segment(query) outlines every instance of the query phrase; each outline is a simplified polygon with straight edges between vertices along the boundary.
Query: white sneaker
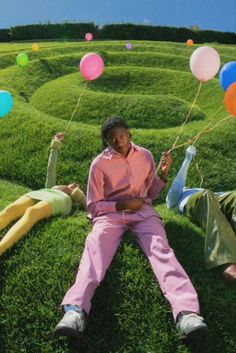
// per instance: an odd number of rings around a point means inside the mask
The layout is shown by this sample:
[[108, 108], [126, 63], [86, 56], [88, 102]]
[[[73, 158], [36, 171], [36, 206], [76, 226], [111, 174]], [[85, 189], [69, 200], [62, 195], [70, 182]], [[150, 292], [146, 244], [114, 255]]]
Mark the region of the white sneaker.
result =
[[204, 321], [203, 317], [201, 317], [198, 315], [194, 313], [189, 313], [191, 314], [183, 314], [180, 318], [177, 323], [177, 328], [181, 336], [181, 338], [189, 338], [199, 342], [205, 337], [208, 332], [208, 328]]
[[55, 334], [59, 336], [66, 336], [79, 337], [84, 330], [86, 325], [86, 322], [85, 313], [83, 310], [80, 312], [70, 310], [65, 313], [62, 319], [58, 324], [55, 329]]

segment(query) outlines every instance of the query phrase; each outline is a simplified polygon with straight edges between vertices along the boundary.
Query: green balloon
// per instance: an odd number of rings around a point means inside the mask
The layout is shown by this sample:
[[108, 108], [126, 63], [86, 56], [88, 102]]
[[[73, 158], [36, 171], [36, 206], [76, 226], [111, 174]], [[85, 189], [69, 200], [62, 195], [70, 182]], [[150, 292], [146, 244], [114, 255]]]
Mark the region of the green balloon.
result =
[[29, 61], [28, 55], [24, 53], [21, 53], [17, 55], [16, 60], [17, 65], [23, 67], [27, 65]]

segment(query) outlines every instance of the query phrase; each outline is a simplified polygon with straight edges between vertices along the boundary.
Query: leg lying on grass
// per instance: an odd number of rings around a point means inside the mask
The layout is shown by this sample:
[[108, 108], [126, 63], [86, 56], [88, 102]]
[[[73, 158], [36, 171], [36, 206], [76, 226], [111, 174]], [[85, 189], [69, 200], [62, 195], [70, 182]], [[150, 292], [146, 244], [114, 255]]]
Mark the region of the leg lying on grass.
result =
[[74, 285], [68, 290], [61, 305], [66, 313], [55, 329], [56, 336], [70, 336], [79, 337], [85, 326], [84, 320], [89, 313], [91, 308], [91, 301], [96, 289], [102, 281], [105, 276], [106, 272], [109, 267], [119, 245], [123, 234], [126, 229], [126, 227], [121, 220], [116, 221], [112, 218], [106, 218], [106, 220], [98, 219], [94, 222], [93, 230], [87, 237], [79, 268]]
[[15, 243], [31, 230], [32, 227], [39, 221], [43, 219], [48, 218], [52, 215], [52, 210], [51, 206], [48, 202], [44, 201], [37, 202], [37, 203], [27, 208], [26, 209], [24, 214], [18, 222], [13, 226], [10, 229], [4, 237], [0, 242], [0, 256], [15, 244]]
[[[170, 248], [162, 222], [159, 217], [155, 216], [144, 219], [140, 216], [128, 215], [125, 216], [121, 214], [115, 218], [111, 217], [107, 217], [103, 220], [98, 218], [94, 223], [93, 230], [86, 239], [85, 247], [80, 264], [75, 283], [68, 291], [62, 303], [63, 308], [66, 313], [62, 319], [56, 327], [55, 332], [57, 336], [70, 336], [79, 337], [84, 330], [86, 317], [85, 313], [89, 314], [91, 307], [91, 301], [97, 287], [102, 281], [116, 251], [120, 243], [122, 235], [127, 226], [137, 235], [140, 244], [151, 264], [155, 274], [164, 294], [172, 306], [174, 318], [178, 323], [177, 327], [182, 337], [197, 340], [200, 336], [201, 340], [208, 332], [207, 326], [199, 315], [199, 305], [196, 291], [183, 268], [178, 262], [172, 249]], [[183, 315], [184, 321], [178, 321]], [[67, 313], [67, 309], [71, 311]]]
[[[226, 203], [222, 201], [228, 199], [224, 196], [221, 203], [219, 203], [220, 198], [211, 191], [209, 189], [202, 192], [194, 194], [187, 203], [186, 208], [186, 215], [206, 232], [205, 243], [205, 255], [206, 267], [210, 269], [218, 266], [225, 265], [231, 269], [226, 276], [223, 273], [225, 279], [234, 279], [236, 273], [235, 269], [236, 259], [236, 239], [235, 232], [230, 222], [231, 217], [226, 217], [228, 214], [222, 212]], [[230, 265], [234, 264], [234, 266]]]
[[30, 198], [24, 195], [1, 211], [0, 214], [0, 230], [2, 230], [8, 226], [11, 222], [19, 218], [24, 214], [28, 207], [30, 207], [34, 205], [37, 201]]
[[174, 318], [177, 324], [177, 328], [180, 334], [181, 338], [188, 339], [197, 342], [207, 336], [208, 330], [203, 318], [199, 314], [200, 311], [197, 294], [188, 276], [175, 256], [173, 249], [169, 245], [165, 230], [161, 220], [157, 217], [153, 216], [139, 222], [134, 222], [133, 231], [137, 236], [139, 244], [148, 258], [161, 288], [166, 298], [171, 303]]

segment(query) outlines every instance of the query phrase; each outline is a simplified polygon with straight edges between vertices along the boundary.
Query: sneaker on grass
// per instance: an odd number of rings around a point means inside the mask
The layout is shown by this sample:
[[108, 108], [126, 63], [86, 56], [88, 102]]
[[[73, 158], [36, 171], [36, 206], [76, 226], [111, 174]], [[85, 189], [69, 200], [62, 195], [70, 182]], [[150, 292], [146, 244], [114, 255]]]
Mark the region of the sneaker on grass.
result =
[[71, 310], [65, 313], [62, 319], [58, 324], [55, 329], [55, 333], [58, 337], [59, 336], [80, 337], [81, 333], [84, 331], [86, 324], [86, 315], [84, 311], [83, 310], [79, 312]]
[[182, 339], [189, 339], [199, 343], [205, 338], [208, 332], [208, 328], [202, 317], [194, 313], [190, 313], [188, 314], [184, 314], [180, 315], [180, 317], [177, 322], [177, 328], [180, 334]]

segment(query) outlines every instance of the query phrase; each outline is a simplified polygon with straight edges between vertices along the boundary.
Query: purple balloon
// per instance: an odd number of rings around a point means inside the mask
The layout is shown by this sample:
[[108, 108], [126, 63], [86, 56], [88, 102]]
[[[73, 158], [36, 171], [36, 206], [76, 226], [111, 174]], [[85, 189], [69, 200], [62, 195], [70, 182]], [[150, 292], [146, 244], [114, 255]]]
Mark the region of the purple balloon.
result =
[[132, 43], [128, 43], [125, 45], [126, 49], [131, 50], [133, 47]]

